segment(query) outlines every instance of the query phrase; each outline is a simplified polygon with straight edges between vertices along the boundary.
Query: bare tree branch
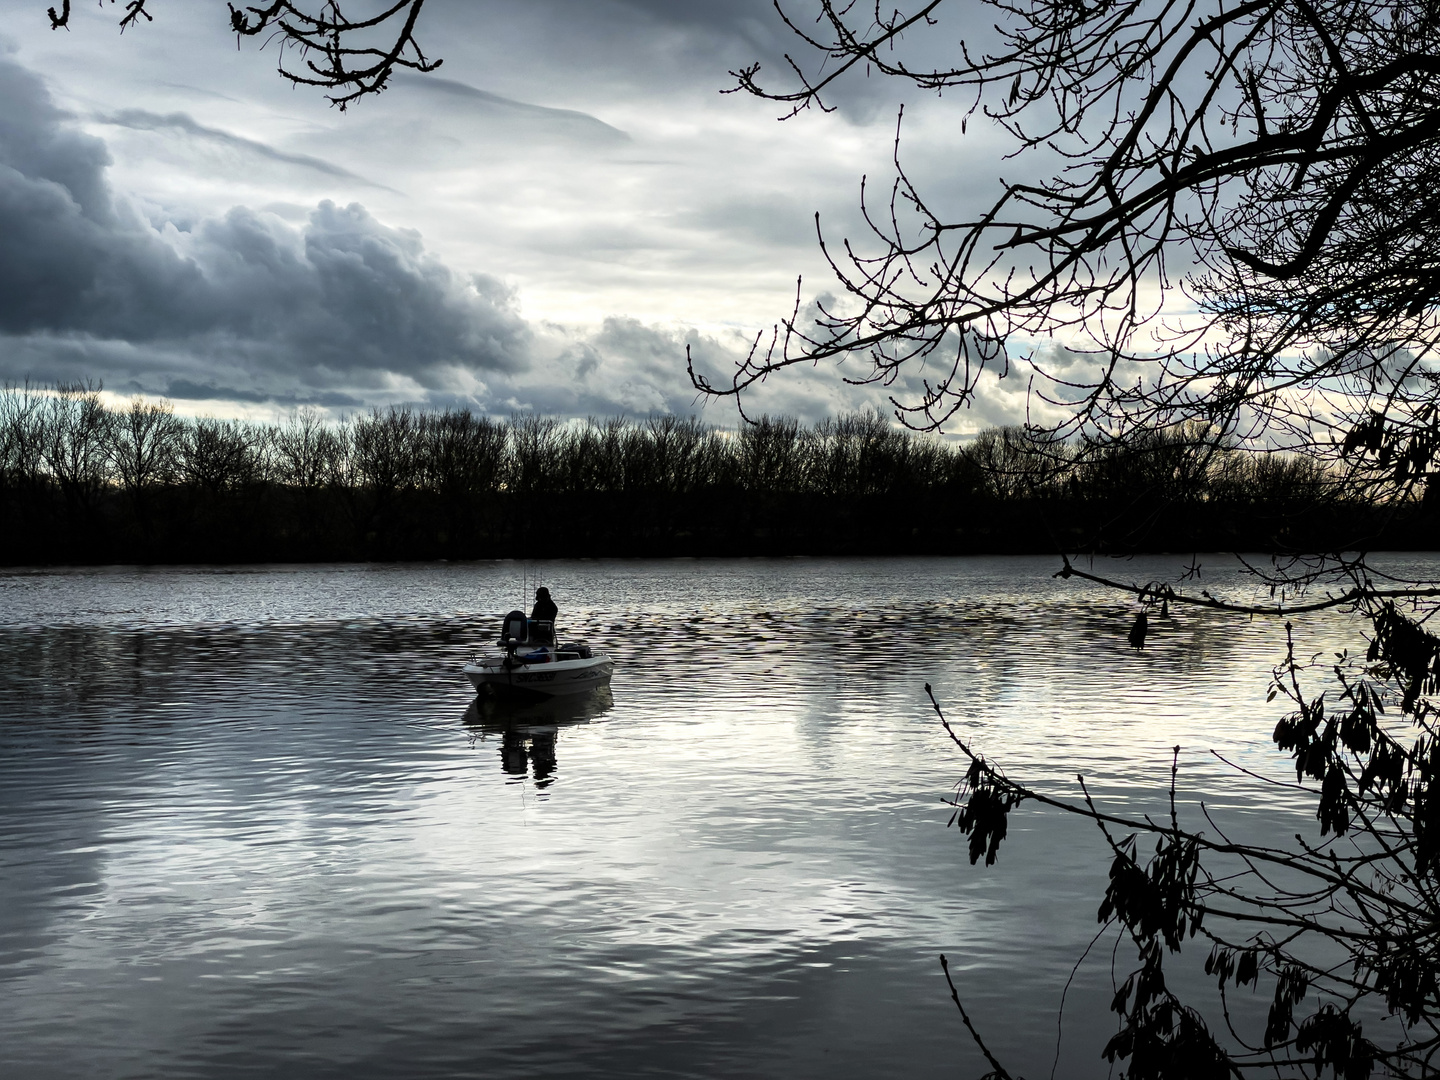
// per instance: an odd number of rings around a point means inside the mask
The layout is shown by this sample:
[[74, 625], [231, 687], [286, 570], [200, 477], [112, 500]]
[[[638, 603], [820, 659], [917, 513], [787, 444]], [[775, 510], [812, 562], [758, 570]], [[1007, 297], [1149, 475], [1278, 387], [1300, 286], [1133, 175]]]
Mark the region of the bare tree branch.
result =
[[[280, 55], [277, 65], [280, 74], [292, 83], [335, 91], [326, 97], [342, 111], [359, 98], [384, 91], [396, 68], [428, 73], [440, 67], [443, 61], [426, 57], [415, 37], [415, 28], [426, 0], [397, 0], [370, 17], [346, 16], [339, 0], [313, 0], [313, 4], [276, 0], [270, 4], [238, 7], [228, 2], [231, 29], [240, 37], [261, 37], [265, 44], [275, 43]], [[154, 21], [146, 7], [148, 0], [127, 0], [119, 25], [122, 32], [141, 20]], [[47, 9], [52, 29], [69, 28], [71, 0], [62, 0], [61, 10]]]

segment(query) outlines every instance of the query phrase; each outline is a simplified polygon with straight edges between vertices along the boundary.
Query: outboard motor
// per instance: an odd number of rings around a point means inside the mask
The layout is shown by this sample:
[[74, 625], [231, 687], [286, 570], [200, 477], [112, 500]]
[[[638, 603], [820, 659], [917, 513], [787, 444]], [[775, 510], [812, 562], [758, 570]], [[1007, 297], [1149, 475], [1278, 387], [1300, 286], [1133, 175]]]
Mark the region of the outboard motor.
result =
[[529, 621], [525, 613], [520, 610], [513, 610], [505, 616], [500, 637], [500, 643], [512, 652], [516, 646], [527, 642]]

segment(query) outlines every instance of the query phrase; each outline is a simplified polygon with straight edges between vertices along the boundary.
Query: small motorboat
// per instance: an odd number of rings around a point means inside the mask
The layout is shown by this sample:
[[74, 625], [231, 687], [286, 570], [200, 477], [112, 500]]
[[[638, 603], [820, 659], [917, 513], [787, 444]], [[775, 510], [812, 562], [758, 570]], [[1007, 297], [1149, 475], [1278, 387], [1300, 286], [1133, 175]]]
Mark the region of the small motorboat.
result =
[[521, 698], [548, 697], [583, 693], [608, 685], [615, 664], [609, 656], [592, 652], [586, 644], [556, 644], [552, 621], [527, 619], [523, 611], [515, 610], [506, 615], [495, 650], [474, 656], [463, 670], [478, 692], [503, 697]]

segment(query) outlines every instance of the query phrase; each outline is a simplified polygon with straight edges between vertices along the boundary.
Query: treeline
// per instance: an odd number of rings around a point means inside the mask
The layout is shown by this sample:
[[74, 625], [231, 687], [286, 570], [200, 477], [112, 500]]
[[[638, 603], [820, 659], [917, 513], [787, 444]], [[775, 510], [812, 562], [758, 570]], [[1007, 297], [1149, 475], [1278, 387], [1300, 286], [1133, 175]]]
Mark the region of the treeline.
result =
[[1042, 451], [1015, 429], [995, 429], [961, 445], [904, 432], [876, 414], [845, 416], [808, 428], [791, 419], [766, 418], [732, 432], [669, 416], [570, 424], [532, 415], [500, 421], [463, 411], [378, 410], [335, 424], [303, 409], [279, 425], [179, 417], [168, 404], [138, 399], [112, 410], [92, 386], [0, 390], [0, 559], [9, 564], [128, 562], [274, 561], [707, 554], [943, 553], [1121, 549], [1170, 549], [1314, 547], [1317, 536], [1356, 527], [1354, 509], [1335, 505], [1325, 467], [1308, 458], [1227, 451], [1197, 470], [1184, 433], [1160, 433], [1141, 445], [1081, 456]]

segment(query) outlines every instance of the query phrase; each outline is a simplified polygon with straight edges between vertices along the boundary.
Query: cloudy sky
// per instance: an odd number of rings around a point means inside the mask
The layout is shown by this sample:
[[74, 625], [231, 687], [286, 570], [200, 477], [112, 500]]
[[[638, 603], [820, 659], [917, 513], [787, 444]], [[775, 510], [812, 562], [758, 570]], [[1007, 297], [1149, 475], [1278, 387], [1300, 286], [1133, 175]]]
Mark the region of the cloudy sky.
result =
[[[733, 424], [732, 405], [697, 402], [684, 371], [684, 345], [723, 370], [751, 336], [788, 312], [801, 274], [807, 299], [831, 287], [815, 244], [814, 213], [832, 235], [856, 234], [860, 177], [888, 179], [897, 108], [905, 103], [905, 161], [931, 195], [954, 206], [993, 198], [1000, 145], [982, 130], [960, 136], [958, 105], [878, 80], [854, 79], [837, 95], [838, 111], [777, 122], [777, 105], [718, 92], [732, 83], [726, 71], [756, 60], [778, 73], [783, 52], [798, 48], [766, 0], [428, 0], [418, 38], [444, 65], [435, 75], [399, 77], [390, 91], [339, 113], [315, 90], [292, 88], [275, 74], [276, 52], [236, 43], [220, 0], [151, 0], [156, 22], [118, 33], [119, 8], [78, 0], [69, 31], [51, 32], [43, 0], [0, 0], [0, 377], [13, 381], [103, 379], [108, 391], [168, 396], [185, 412], [267, 413], [309, 402], [338, 411], [402, 402], [570, 416], [697, 412], [716, 424]], [[810, 418], [885, 403], [883, 391], [847, 387], [832, 367], [770, 382], [752, 406]], [[1023, 387], [1001, 386], [960, 428], [1014, 418]], [[961, 7], [915, 47], [950, 48], [967, 32]]]

